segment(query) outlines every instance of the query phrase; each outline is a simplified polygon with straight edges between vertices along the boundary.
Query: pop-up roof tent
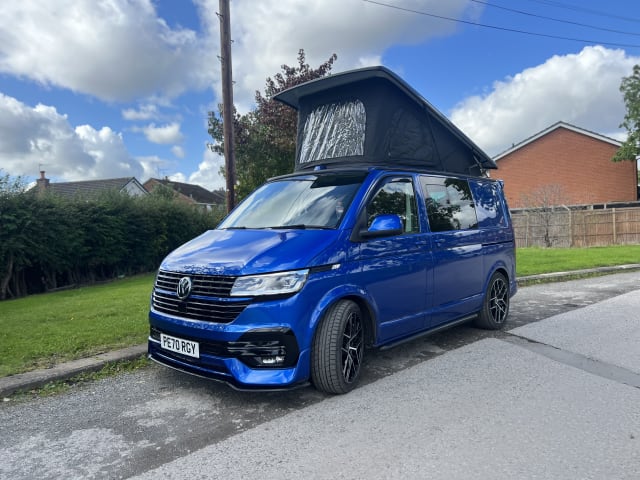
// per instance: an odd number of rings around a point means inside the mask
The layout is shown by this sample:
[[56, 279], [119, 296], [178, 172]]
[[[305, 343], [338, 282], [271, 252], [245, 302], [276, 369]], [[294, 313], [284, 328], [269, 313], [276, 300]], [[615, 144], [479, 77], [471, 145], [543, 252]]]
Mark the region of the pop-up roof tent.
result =
[[362, 165], [371, 165], [398, 168], [404, 167], [480, 176], [487, 169], [497, 169], [496, 164], [460, 130], [403, 80], [385, 67], [378, 66], [348, 71], [307, 82], [283, 91], [274, 98], [298, 110], [298, 127], [295, 171], [301, 171], [323, 165], [327, 167]]

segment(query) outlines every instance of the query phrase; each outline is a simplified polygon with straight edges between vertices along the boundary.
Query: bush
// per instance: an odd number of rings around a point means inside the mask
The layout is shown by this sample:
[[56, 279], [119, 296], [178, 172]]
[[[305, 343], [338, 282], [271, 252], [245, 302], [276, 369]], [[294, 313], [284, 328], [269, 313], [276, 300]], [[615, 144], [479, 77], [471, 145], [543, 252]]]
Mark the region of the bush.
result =
[[161, 194], [139, 198], [114, 192], [91, 198], [79, 197], [71, 200], [52, 195], [39, 195], [16, 188], [0, 190], [0, 299], [13, 298], [64, 287], [111, 279], [119, 276], [154, 271], [164, 256], [183, 243], [216, 225], [221, 219], [219, 214], [199, 210]]

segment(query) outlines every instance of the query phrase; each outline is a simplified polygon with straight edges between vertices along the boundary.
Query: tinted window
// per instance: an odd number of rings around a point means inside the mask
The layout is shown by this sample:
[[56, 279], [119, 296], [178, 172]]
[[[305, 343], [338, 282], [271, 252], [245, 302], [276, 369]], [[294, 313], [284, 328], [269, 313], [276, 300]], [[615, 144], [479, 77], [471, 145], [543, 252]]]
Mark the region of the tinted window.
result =
[[472, 195], [467, 181], [460, 179], [422, 176], [421, 181], [425, 194], [426, 207], [431, 231], [436, 232], [444, 231], [474, 229], [478, 227], [478, 223]]
[[420, 231], [419, 221], [417, 215], [417, 207], [413, 185], [410, 179], [390, 179], [381, 185], [367, 207], [367, 219], [369, 227], [375, 217], [382, 214], [396, 214], [400, 216], [403, 222], [405, 233], [416, 233]]
[[476, 203], [476, 207], [479, 225], [484, 228], [491, 227], [503, 227], [507, 225], [506, 220], [500, 199], [500, 187], [497, 182], [489, 181], [472, 181], [471, 186]]
[[354, 174], [332, 175], [323, 175], [292, 178], [267, 183], [254, 192], [246, 199], [220, 224], [218, 228], [279, 228], [290, 226], [313, 228], [336, 228], [344, 213], [348, 208], [363, 179], [366, 174]]

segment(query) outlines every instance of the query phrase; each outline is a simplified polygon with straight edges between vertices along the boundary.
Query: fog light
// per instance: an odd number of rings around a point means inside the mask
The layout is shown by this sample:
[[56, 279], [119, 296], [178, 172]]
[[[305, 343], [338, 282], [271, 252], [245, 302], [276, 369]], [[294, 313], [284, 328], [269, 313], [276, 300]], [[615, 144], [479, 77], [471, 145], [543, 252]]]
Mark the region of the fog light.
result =
[[278, 366], [284, 364], [285, 360], [285, 356], [279, 355], [275, 355], [277, 356], [270, 356], [256, 357], [256, 359], [261, 365], [268, 366]]
[[299, 357], [299, 350], [297, 342], [292, 330], [287, 328], [275, 327], [275, 328], [251, 330], [243, 334], [238, 340], [227, 342], [227, 348], [229, 356], [237, 358], [250, 368], [286, 368], [295, 366]]

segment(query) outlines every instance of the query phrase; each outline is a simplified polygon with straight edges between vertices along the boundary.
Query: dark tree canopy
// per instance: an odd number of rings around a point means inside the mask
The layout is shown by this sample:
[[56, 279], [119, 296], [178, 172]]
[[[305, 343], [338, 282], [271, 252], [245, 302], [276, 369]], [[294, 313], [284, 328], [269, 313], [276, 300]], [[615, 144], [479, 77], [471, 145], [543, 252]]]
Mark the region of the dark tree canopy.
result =
[[622, 92], [627, 112], [620, 126], [625, 128], [628, 133], [628, 138], [622, 145], [613, 158], [613, 161], [621, 161], [626, 160], [631, 161], [635, 161], [640, 154], [640, 65], [635, 65], [631, 76], [623, 77], [620, 87], [620, 91]]
[[[272, 99], [276, 94], [288, 88], [329, 74], [337, 57], [335, 53], [317, 68], [312, 68], [306, 61], [304, 50], [298, 52], [297, 67], [281, 66], [282, 72], [266, 79], [264, 94], [256, 90], [255, 98], [256, 104], [255, 108], [246, 114], [240, 115], [234, 109], [234, 130], [237, 194], [240, 200], [270, 177], [293, 172], [296, 146], [297, 112], [293, 109]], [[209, 112], [209, 133], [214, 141], [209, 147], [216, 153], [224, 155], [222, 107], [217, 115], [213, 112]]]

